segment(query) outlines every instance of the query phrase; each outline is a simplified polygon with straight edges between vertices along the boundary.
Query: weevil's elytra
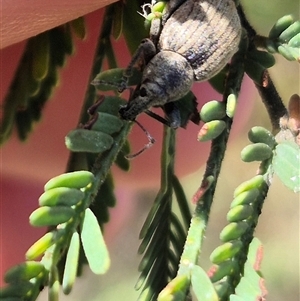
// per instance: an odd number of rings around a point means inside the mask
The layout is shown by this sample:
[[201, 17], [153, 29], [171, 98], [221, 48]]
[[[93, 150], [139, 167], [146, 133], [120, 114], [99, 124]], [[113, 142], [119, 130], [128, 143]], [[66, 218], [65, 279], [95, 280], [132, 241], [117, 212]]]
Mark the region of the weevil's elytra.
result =
[[[222, 69], [237, 50], [241, 35], [241, 23], [233, 0], [186, 0], [171, 0], [168, 4], [166, 11], [162, 17], [162, 24], [160, 33], [156, 22], [151, 28], [150, 33], [151, 40], [147, 39], [140, 47], [129, 67], [130, 68], [138, 61], [138, 57], [152, 53], [150, 58], [146, 57], [142, 61], [147, 62], [143, 69], [142, 81], [126, 106], [120, 109], [120, 114], [123, 119], [134, 120], [137, 115], [153, 106], [164, 106], [166, 103], [176, 101], [188, 93], [194, 81], [202, 81], [210, 79]], [[142, 48], [148, 46], [149, 44], [156, 47], [157, 54]], [[174, 127], [180, 125], [180, 121], [172, 121]], [[171, 114], [175, 117], [179, 114]]]
[[210, 78], [220, 71], [236, 51], [239, 43], [241, 32], [241, 27], [240, 22], [235, 5], [231, 0], [224, 1], [216, 0], [205, 1], [189, 0], [181, 5], [170, 17], [166, 22], [163, 28], [159, 41], [158, 47], [160, 51], [169, 50], [179, 53], [186, 58], [194, 70], [194, 76], [196, 81], [206, 80]]

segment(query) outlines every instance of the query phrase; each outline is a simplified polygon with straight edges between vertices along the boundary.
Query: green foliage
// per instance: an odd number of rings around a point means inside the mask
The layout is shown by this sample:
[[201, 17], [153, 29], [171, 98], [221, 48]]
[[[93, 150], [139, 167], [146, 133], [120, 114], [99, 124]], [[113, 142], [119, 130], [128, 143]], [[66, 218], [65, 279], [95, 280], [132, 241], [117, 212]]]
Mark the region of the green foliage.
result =
[[[79, 260], [80, 246], [80, 240], [78, 232], [75, 231], [72, 236], [71, 238], [69, 247], [66, 256], [66, 260], [63, 277], [62, 283], [62, 287], [64, 294], [69, 294], [71, 291], [76, 279]], [[100, 232], [100, 234], [100, 239], [102, 236]]]
[[194, 292], [198, 301], [217, 301], [219, 300], [216, 292], [207, 274], [203, 269], [198, 266], [194, 266], [191, 272], [191, 285]]
[[[139, 266], [140, 276], [136, 286], [137, 289], [143, 288], [139, 300], [151, 300], [156, 299], [159, 293], [176, 275], [176, 271], [180, 258], [186, 236], [186, 230], [191, 217], [187, 202], [180, 184], [174, 173], [175, 130], [169, 128], [165, 128], [165, 133], [162, 154], [163, 158], [161, 167], [162, 171], [160, 192], [157, 195], [153, 205], [141, 230], [140, 235], [141, 243], [138, 251], [143, 257]], [[172, 210], [172, 200], [173, 190], [175, 193], [177, 202], [181, 211], [181, 217], [182, 223]]]
[[[192, 215], [182, 186], [174, 171], [176, 145], [175, 141], [176, 131], [165, 126], [161, 159], [161, 185], [140, 233], [141, 242], [138, 252], [142, 257], [139, 267], [140, 276], [135, 287], [140, 291], [139, 300], [180, 301], [189, 300], [194, 293], [196, 300], [256, 300], [264, 297], [266, 293], [260, 272], [261, 243], [253, 236], [274, 171], [285, 185], [296, 193], [300, 190], [299, 146], [295, 142], [277, 141], [271, 132], [260, 126], [253, 127], [247, 135], [252, 144], [245, 147], [240, 154], [244, 162], [260, 161], [258, 174], [238, 186], [233, 193], [233, 200], [227, 214], [228, 223], [220, 233], [221, 244], [209, 255], [213, 265], [207, 274], [198, 264], [212, 204], [236, 108], [243, 77], [246, 72], [253, 80], [264, 101], [274, 129], [278, 129], [280, 119], [288, 114], [266, 70], [275, 64], [273, 53], [277, 52], [290, 60], [299, 60], [300, 38], [300, 23], [289, 16], [281, 17], [272, 28], [268, 37], [260, 37], [251, 26], [242, 10], [238, 7], [244, 31], [239, 50], [228, 65], [217, 75], [210, 82], [215, 89], [223, 94], [222, 102], [214, 100], [206, 103], [199, 113], [196, 109], [195, 95], [191, 92], [177, 102], [184, 128], [190, 119], [197, 124], [200, 118], [205, 123], [199, 131], [198, 141], [211, 141], [211, 148], [203, 178], [193, 199], [195, 209]], [[129, 168], [130, 146], [127, 139], [132, 123], [119, 119], [119, 108], [127, 102], [118, 95], [101, 97], [96, 101], [98, 91], [117, 91], [124, 79], [123, 75], [128, 69], [117, 68], [110, 35], [117, 37], [123, 34], [132, 54], [147, 33], [143, 25], [143, 19], [134, 12], [138, 9], [137, 2], [132, 0], [125, 4], [117, 3], [107, 7], [90, 77], [92, 84], [87, 89], [78, 128], [70, 131], [66, 136], [66, 146], [71, 152], [67, 172], [48, 181], [39, 200], [39, 207], [29, 217], [30, 225], [38, 227], [48, 227], [48, 231], [29, 248], [25, 255], [26, 261], [11, 268], [4, 276], [7, 286], [0, 290], [1, 300], [35, 300], [44, 286], [48, 286], [50, 300], [58, 300], [60, 286], [65, 294], [69, 294], [76, 283], [76, 277], [81, 274], [82, 266], [86, 262], [95, 274], [105, 274], [109, 267], [110, 259], [102, 233], [103, 224], [109, 222], [109, 209], [117, 203], [114, 193], [113, 175], [110, 170], [114, 163], [126, 172]], [[84, 25], [81, 18], [30, 39], [5, 102], [1, 128], [1, 144], [10, 137], [13, 126], [17, 126], [21, 139], [26, 138], [34, 122], [40, 118], [42, 107], [49, 98], [58, 80], [57, 68], [64, 66], [66, 56], [73, 53], [71, 30], [82, 40], [85, 35]], [[143, 6], [147, 25], [163, 14], [165, 3]], [[128, 80], [127, 86], [139, 85], [141, 81], [141, 70], [134, 69]], [[102, 63], [106, 57], [110, 69], [102, 71]], [[289, 116], [299, 122], [299, 116]]]
[[3, 114], [0, 127], [0, 144], [4, 143], [9, 139], [13, 129], [16, 126], [20, 140], [25, 140], [33, 129], [33, 124], [40, 120], [44, 106], [51, 97], [53, 91], [58, 84], [59, 80], [58, 70], [65, 65], [67, 57], [74, 53], [74, 44], [72, 35], [72, 31], [81, 39], [85, 39], [85, 27], [82, 17], [71, 22], [52, 29], [29, 39], [12, 83], [4, 101]]
[[87, 260], [92, 271], [96, 274], [102, 274], [106, 272], [109, 266], [110, 261], [107, 249], [105, 245], [97, 219], [89, 208], [87, 208], [84, 215], [83, 222], [81, 228], [81, 239], [83, 247]]
[[300, 151], [299, 147], [296, 143], [290, 142], [284, 142], [277, 145], [275, 149], [275, 155], [273, 161], [273, 165], [274, 171], [278, 176], [281, 180], [287, 187], [295, 192], [300, 192], [300, 174], [299, 161]]
[[264, 299], [267, 293], [262, 276], [261, 277], [260, 267], [262, 255], [262, 245], [260, 241], [255, 237], [250, 244], [248, 254], [248, 258], [245, 264], [244, 275], [235, 290], [235, 294], [230, 295], [230, 301], [249, 300], [255, 300]]
[[300, 41], [300, 21], [294, 21], [292, 15], [287, 15], [279, 19], [274, 25], [269, 34], [269, 39], [266, 41], [267, 45], [267, 50], [271, 52], [278, 52], [288, 60], [299, 60], [300, 55], [299, 51]]

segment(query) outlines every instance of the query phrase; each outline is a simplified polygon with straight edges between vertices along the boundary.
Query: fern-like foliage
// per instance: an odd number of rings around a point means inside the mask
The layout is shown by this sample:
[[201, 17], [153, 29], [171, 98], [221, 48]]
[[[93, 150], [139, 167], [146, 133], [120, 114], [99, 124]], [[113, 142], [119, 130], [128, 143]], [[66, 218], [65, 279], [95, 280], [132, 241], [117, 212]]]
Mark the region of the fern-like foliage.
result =
[[[161, 167], [161, 187], [157, 196], [144, 224], [140, 234], [142, 241], [138, 251], [143, 257], [139, 267], [141, 274], [136, 286], [137, 289], [143, 288], [140, 296], [139, 300], [155, 300], [162, 289], [166, 286], [169, 281], [175, 277], [186, 236], [186, 231], [191, 217], [187, 202], [179, 182], [174, 173], [175, 133], [173, 129], [165, 127], [165, 131], [162, 154]], [[174, 212], [172, 205], [174, 191], [181, 213], [179, 218]]]
[[20, 140], [25, 140], [31, 131], [34, 123], [40, 120], [45, 103], [50, 99], [53, 91], [58, 84], [59, 80], [59, 69], [65, 65], [67, 57], [74, 53], [74, 39], [72, 36], [72, 31], [81, 39], [85, 39], [85, 29], [83, 17], [45, 32], [29, 39], [22, 57], [7, 95], [4, 101], [3, 114], [0, 129], [0, 145], [8, 140], [14, 127], [16, 126]]
[[[249, 23], [239, 1], [235, 1], [244, 31], [239, 49], [227, 66], [209, 82], [223, 95], [223, 102], [210, 101], [201, 109], [200, 118], [204, 122], [198, 134], [198, 142], [211, 140], [211, 149], [204, 174], [193, 200], [195, 207], [192, 215], [183, 189], [174, 171], [176, 130], [165, 126], [161, 159], [161, 185], [140, 234], [141, 243], [138, 252], [142, 257], [139, 267], [140, 276], [135, 287], [141, 291], [139, 300], [180, 301], [190, 300], [194, 295], [197, 300], [263, 300], [266, 293], [259, 270], [261, 255], [260, 243], [253, 236], [274, 171], [286, 186], [295, 191], [299, 191], [299, 96], [292, 95], [288, 111], [285, 107], [267, 70], [275, 64], [273, 53], [278, 52], [290, 60], [299, 60], [298, 52], [300, 47], [300, 23], [289, 16], [279, 19], [271, 30], [268, 37], [259, 36]], [[57, 300], [61, 288], [66, 295], [70, 293], [78, 275], [82, 272], [82, 263], [87, 263], [95, 274], [104, 274], [109, 267], [110, 259], [102, 234], [103, 224], [109, 222], [109, 208], [117, 203], [114, 193], [113, 176], [110, 169], [114, 163], [125, 171], [129, 170], [129, 161], [125, 158], [131, 152], [127, 138], [133, 123], [119, 119], [119, 108], [127, 102], [118, 95], [97, 96], [97, 91], [115, 90], [123, 79], [124, 69], [118, 68], [110, 37], [119, 37], [122, 32], [132, 54], [142, 39], [147, 36], [143, 21], [135, 12], [138, 8], [138, 1], [130, 0], [126, 4], [118, 3], [107, 7], [89, 80], [94, 84], [88, 86], [78, 127], [66, 134], [66, 146], [71, 151], [66, 173], [51, 179], [44, 187], [44, 192], [39, 199], [39, 207], [30, 216], [30, 224], [37, 227], [48, 226], [48, 232], [32, 245], [26, 253], [26, 261], [10, 269], [3, 278], [8, 285], [0, 291], [1, 300], [17, 300], [34, 301], [45, 286], [49, 287], [49, 300]], [[58, 79], [57, 68], [63, 66], [67, 55], [73, 52], [71, 28], [83, 39], [84, 33], [82, 18], [30, 39], [5, 102], [1, 130], [1, 144], [8, 139], [15, 124], [22, 139], [27, 137], [33, 123], [39, 119], [43, 105], [49, 99]], [[253, 127], [248, 134], [251, 143], [242, 150], [241, 157], [244, 162], [260, 161], [257, 175], [237, 187], [227, 217], [228, 224], [220, 234], [221, 244], [210, 256], [213, 266], [208, 274], [198, 265], [221, 168], [231, 130], [243, 78], [246, 73], [250, 76], [258, 90], [269, 114], [274, 131], [281, 129], [281, 134], [288, 132], [292, 139], [274, 137], [272, 133], [261, 127]], [[196, 123], [200, 121], [190, 117], [195, 113], [195, 96], [191, 92], [177, 102], [184, 127], [190, 119]], [[164, 4], [153, 5], [149, 3], [150, 13], [144, 12], [147, 25], [163, 15]], [[141, 80], [140, 70], [134, 70], [128, 80], [128, 86], [140, 85]], [[110, 70], [102, 71], [103, 59], [107, 59]], [[155, 117], [166, 123], [163, 117]]]

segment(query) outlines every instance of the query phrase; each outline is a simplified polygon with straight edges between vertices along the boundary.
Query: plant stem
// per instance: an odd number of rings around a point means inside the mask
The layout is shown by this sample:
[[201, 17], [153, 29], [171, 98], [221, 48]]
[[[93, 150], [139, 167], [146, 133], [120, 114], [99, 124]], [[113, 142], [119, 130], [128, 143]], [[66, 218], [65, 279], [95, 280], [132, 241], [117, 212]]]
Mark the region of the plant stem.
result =
[[[112, 29], [114, 8], [113, 10], [113, 4], [106, 8], [104, 15], [101, 32], [98, 41], [93, 62], [93, 66], [89, 78], [89, 82], [93, 82], [92, 81], [100, 71], [106, 54], [106, 41], [110, 39], [110, 34]], [[94, 104], [96, 97], [96, 88], [92, 85], [88, 85], [80, 115], [78, 124], [83, 124], [87, 122], [89, 117], [87, 113], [88, 109]], [[75, 153], [71, 152], [68, 161], [66, 171], [72, 171], [77, 170], [77, 167], [82, 165], [82, 158], [85, 154]]]
[[[232, 122], [232, 118], [226, 117], [224, 120], [227, 126], [221, 135], [212, 141], [211, 150], [206, 166], [206, 169], [201, 186], [206, 182], [207, 177], [212, 177], [214, 180], [206, 191], [197, 201], [196, 208], [191, 223], [182, 256], [180, 262], [178, 273], [178, 275], [188, 275], [190, 267], [197, 263], [209, 217], [212, 201], [221, 167], [222, 160], [223, 160], [230, 131]], [[227, 97], [232, 93], [237, 97], [239, 93], [244, 73], [243, 55], [247, 42], [246, 36], [244, 37], [239, 51], [233, 56], [231, 66], [230, 66], [224, 93], [222, 98], [225, 104], [227, 101]]]
[[287, 110], [283, 103], [283, 102], [276, 89], [274, 85], [272, 80], [271, 80], [269, 72], [266, 70], [263, 77], [261, 85], [256, 83], [255, 85], [258, 91], [267, 110], [273, 129], [274, 133], [280, 129], [280, 118], [288, 114]]
[[[256, 88], [257, 88], [260, 95], [269, 115], [270, 120], [273, 128], [273, 131], [277, 131], [280, 127], [279, 126], [279, 119], [287, 114], [287, 110], [284, 105], [282, 100], [277, 91], [270, 76], [269, 72], [266, 69], [264, 75], [260, 84], [255, 84]], [[246, 29], [249, 40], [249, 48], [256, 48], [258, 43], [262, 45], [264, 38], [258, 35], [247, 19], [241, 6], [239, 6], [238, 9], [241, 20], [242, 26]]]

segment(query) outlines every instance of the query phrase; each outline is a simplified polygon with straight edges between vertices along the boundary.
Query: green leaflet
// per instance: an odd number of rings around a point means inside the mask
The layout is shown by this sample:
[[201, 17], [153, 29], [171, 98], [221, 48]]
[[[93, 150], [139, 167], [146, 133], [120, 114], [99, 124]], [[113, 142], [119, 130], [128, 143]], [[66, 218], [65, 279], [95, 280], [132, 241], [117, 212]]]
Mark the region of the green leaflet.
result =
[[249, 140], [253, 143], [264, 143], [268, 145], [269, 147], [273, 149], [276, 144], [275, 138], [274, 137], [271, 132], [264, 128], [265, 127], [257, 126], [253, 126], [248, 133], [248, 136]]
[[79, 256], [80, 244], [79, 236], [78, 232], [74, 232], [72, 236], [69, 248], [67, 253], [66, 260], [62, 284], [62, 286], [64, 294], [68, 294], [70, 293], [74, 283], [75, 283], [77, 272]]
[[66, 206], [57, 206], [53, 207], [47, 206], [42, 206], [37, 209], [30, 214], [29, 220], [30, 224], [35, 227], [54, 226], [64, 223], [71, 219], [75, 214], [75, 210], [71, 208]]
[[221, 133], [225, 130], [226, 126], [226, 125], [225, 121], [221, 120], [214, 120], [207, 122], [203, 125], [198, 134], [198, 138], [197, 136], [198, 141], [204, 142], [207, 141], [212, 140], [216, 138], [221, 135]]
[[270, 31], [269, 36], [270, 39], [278, 38], [281, 33], [285, 30], [292, 24], [293, 24], [293, 16], [291, 15], [286, 15], [277, 20], [277, 21], [274, 25]]
[[4, 276], [4, 279], [6, 283], [10, 283], [24, 281], [29, 280], [35, 277], [41, 273], [46, 271], [44, 265], [39, 262], [33, 261], [27, 261], [25, 262], [14, 266], [7, 271]]
[[237, 286], [235, 291], [235, 295], [230, 295], [230, 301], [248, 301], [263, 300], [267, 292], [263, 282], [263, 278], [261, 277], [259, 269], [260, 269], [260, 265], [262, 256], [262, 244], [257, 238], [253, 238], [253, 239], [249, 246], [248, 254], [248, 258], [245, 264], [244, 275], [241, 280]]
[[39, 205], [42, 206], [70, 206], [75, 205], [79, 202], [84, 198], [84, 192], [78, 189], [66, 187], [57, 187], [52, 189], [51, 189], [44, 192], [39, 198]]
[[83, 170], [79, 171], [70, 172], [59, 175], [52, 178], [45, 184], [44, 189], [46, 191], [54, 188], [61, 187], [77, 188], [77, 189], [86, 187], [88, 185], [94, 181], [94, 176], [91, 172]]
[[59, 301], [59, 297], [60, 287], [59, 277], [57, 267], [53, 267], [51, 270], [49, 277], [49, 282], [48, 297], [48, 301]]
[[[117, 90], [122, 81], [124, 75], [125, 69], [121, 68], [113, 68], [115, 69], [111, 69], [103, 71], [98, 74], [97, 75], [92, 82], [92, 83], [96, 88], [98, 90], [102, 91], [106, 91]], [[140, 71], [133, 67], [131, 76], [128, 79], [128, 86], [136, 85], [140, 83], [141, 81], [141, 77], [142, 75]]]
[[210, 257], [211, 262], [215, 264], [219, 264], [235, 256], [241, 249], [243, 245], [241, 241], [239, 240], [235, 240], [233, 241], [224, 243], [216, 248], [214, 250], [211, 254]]
[[295, 143], [291, 142], [283, 142], [278, 145], [275, 150], [275, 154], [273, 160], [273, 164], [274, 172], [287, 187], [295, 192], [299, 192], [300, 190], [300, 150], [299, 146]]
[[272, 150], [268, 145], [264, 143], [259, 142], [257, 143], [252, 144], [245, 146], [241, 152], [241, 159], [245, 162], [261, 161], [269, 159], [272, 155]]
[[110, 265], [110, 260], [108, 251], [102, 235], [102, 233], [96, 217], [88, 207], [85, 211], [85, 214], [82, 226], [81, 233], [81, 239], [84, 251], [90, 267], [92, 271], [96, 274], [104, 274], [108, 269]]
[[102, 112], [97, 112], [98, 117], [97, 118], [96, 122], [92, 125], [91, 129], [94, 131], [100, 131], [108, 135], [111, 135], [119, 132], [122, 128], [124, 124], [123, 125], [123, 120], [122, 120], [118, 117], [108, 113]]
[[48, 232], [34, 243], [27, 251], [25, 254], [26, 259], [29, 260], [33, 260], [40, 256], [41, 255], [50, 247], [54, 244], [61, 238], [64, 233], [64, 229], [61, 229], [56, 231]]
[[86, 31], [84, 18], [82, 17], [80, 17], [74, 20], [73, 20], [69, 23], [73, 32], [79, 39], [84, 40], [86, 36]]
[[0, 300], [3, 301], [7, 301], [24, 300], [23, 296], [24, 296], [29, 293], [30, 293], [34, 286], [31, 282], [23, 281], [22, 282], [14, 283], [2, 288], [0, 288]]
[[161, 292], [158, 297], [157, 301], [175, 301], [184, 300], [185, 298], [185, 294], [184, 292], [186, 288], [189, 284], [189, 279], [188, 275], [179, 275], [181, 276], [177, 276], [170, 282], [168, 284]]
[[200, 116], [202, 121], [204, 122], [208, 122], [214, 120], [218, 120], [223, 118], [226, 116], [225, 107], [224, 103], [220, 101], [214, 100], [212, 100], [203, 105], [202, 109], [201, 107]]
[[214, 287], [210, 279], [205, 271], [199, 266], [196, 265], [192, 267], [191, 274], [191, 280], [192, 288], [196, 296], [198, 301], [218, 301], [219, 299]]
[[103, 132], [91, 130], [83, 129], [76, 129], [69, 132], [65, 138], [65, 143], [68, 149], [74, 152], [100, 153], [109, 150], [112, 146], [114, 140], [111, 136]]

